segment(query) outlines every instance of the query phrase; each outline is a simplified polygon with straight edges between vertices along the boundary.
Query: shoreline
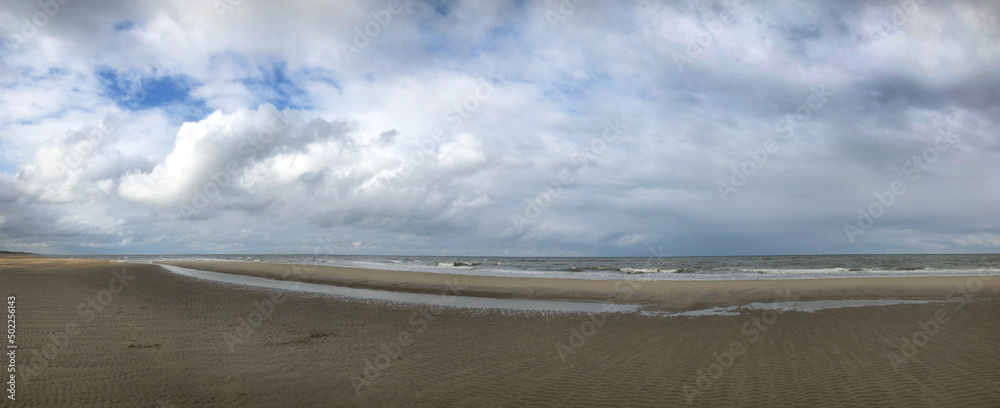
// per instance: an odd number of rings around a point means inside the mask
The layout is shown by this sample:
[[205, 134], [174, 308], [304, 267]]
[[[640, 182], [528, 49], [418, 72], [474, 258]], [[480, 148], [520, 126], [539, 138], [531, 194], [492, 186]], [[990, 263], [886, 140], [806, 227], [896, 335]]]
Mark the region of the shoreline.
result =
[[462, 296], [507, 299], [602, 302], [632, 304], [664, 310], [677, 311], [745, 305], [750, 303], [797, 300], [872, 300], [879, 299], [944, 300], [956, 294], [955, 288], [975, 283], [979, 287], [978, 296], [1000, 297], [1000, 279], [993, 279], [996, 275], [931, 276], [913, 277], [855, 277], [747, 280], [607, 280], [493, 276], [433, 273], [296, 264], [188, 261], [163, 261], [154, 263], [204, 271], [354, 288], [426, 294], [434, 294], [457, 290]]
[[847, 255], [841, 256], [819, 255], [813, 260], [806, 256], [757, 257], [747, 256], [696, 257], [686, 262], [682, 256], [654, 260], [650, 258], [578, 257], [527, 258], [509, 257], [484, 258], [472, 257], [436, 257], [358, 256], [338, 255], [326, 257], [281, 254], [252, 256], [234, 255], [155, 255], [111, 256], [102, 259], [113, 259], [124, 262], [229, 262], [295, 264], [381, 270], [467, 275], [597, 280], [611, 279], [660, 280], [736, 280], [889, 277], [1000, 275], [1000, 254], [983, 255], [990, 258], [980, 258], [975, 255], [933, 255], [923, 261], [913, 256], [901, 255], [884, 255], [880, 257], [870, 257], [863, 255]]

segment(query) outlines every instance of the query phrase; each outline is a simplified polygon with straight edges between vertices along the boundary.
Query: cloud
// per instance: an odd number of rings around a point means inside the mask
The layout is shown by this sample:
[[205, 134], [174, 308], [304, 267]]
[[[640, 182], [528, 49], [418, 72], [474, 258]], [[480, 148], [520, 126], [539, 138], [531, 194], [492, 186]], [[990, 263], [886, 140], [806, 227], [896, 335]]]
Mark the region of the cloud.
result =
[[272, 105], [263, 105], [255, 111], [241, 110], [227, 115], [218, 110], [202, 121], [183, 123], [177, 134], [173, 151], [159, 164], [149, 172], [135, 171], [123, 176], [118, 190], [122, 197], [149, 205], [170, 205], [191, 198], [199, 188], [213, 179], [239, 177], [244, 169], [281, 151], [303, 149], [316, 138], [331, 136], [326, 134], [311, 134], [298, 131], [298, 119], [292, 111], [280, 112]]
[[[0, 238], [12, 249], [67, 253], [248, 252], [311, 252], [318, 239], [345, 253], [646, 255], [650, 246], [675, 255], [892, 252], [995, 252], [997, 227], [1000, 86], [994, 79], [998, 66], [1000, 8], [989, 2], [843, 2], [810, 5], [780, 0], [618, 4], [592, 2], [400, 3], [245, 0], [236, 6], [217, 8], [212, 1], [67, 3], [55, 11], [22, 1], [0, 11], [5, 58], [0, 63], [0, 143], [0, 175]], [[896, 180], [908, 189], [852, 243], [842, 229]], [[946, 149], [934, 148], [943, 131], [957, 140]], [[913, 161], [932, 148], [935, 160]], [[720, 195], [720, 182], [734, 190]]]

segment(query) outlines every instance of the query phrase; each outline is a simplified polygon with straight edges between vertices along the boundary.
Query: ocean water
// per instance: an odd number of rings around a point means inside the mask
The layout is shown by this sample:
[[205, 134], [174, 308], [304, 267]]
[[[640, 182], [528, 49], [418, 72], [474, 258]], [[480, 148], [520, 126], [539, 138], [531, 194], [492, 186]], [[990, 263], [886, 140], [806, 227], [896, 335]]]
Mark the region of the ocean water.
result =
[[822, 278], [833, 277], [927, 276], [1000, 274], [1000, 254], [932, 255], [840, 255], [772, 256], [682, 257], [473, 257], [333, 255], [274, 255], [220, 254], [216, 255], [111, 255], [82, 257], [139, 262], [165, 260], [194, 261], [254, 262], [327, 265], [376, 269], [505, 276], [599, 279], [682, 280]]

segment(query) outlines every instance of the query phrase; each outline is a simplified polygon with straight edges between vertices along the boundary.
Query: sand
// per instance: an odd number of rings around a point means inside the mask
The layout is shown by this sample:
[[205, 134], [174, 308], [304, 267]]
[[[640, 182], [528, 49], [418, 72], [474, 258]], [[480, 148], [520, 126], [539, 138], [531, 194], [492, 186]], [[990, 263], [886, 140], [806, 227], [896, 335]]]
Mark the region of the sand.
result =
[[[804, 296], [922, 296], [943, 302], [780, 313], [745, 309], [737, 316], [661, 317], [636, 314], [522, 313], [399, 305], [215, 283], [172, 274], [154, 265], [131, 265], [96, 261], [4, 257], [0, 259], [0, 296], [17, 295], [18, 369], [31, 374], [17, 383], [18, 406], [260, 406], [577, 406], [923, 406], [1000, 407], [1000, 299], [993, 279], [981, 288], [944, 302], [959, 278], [917, 278], [899, 283], [899, 293], [892, 293], [893, 282], [841, 283], [839, 288], [800, 286]], [[694, 297], [715, 293], [727, 303], [755, 299], [771, 289], [758, 282], [712, 283], [692, 282], [678, 295]], [[697, 304], [714, 304], [715, 300], [666, 301], [645, 283], [634, 299], [681, 308]], [[508, 295], [547, 296], [560, 287], [539, 285], [545, 289]], [[501, 291], [479, 281], [468, 281], [472, 290]], [[581, 299], [603, 290], [596, 287], [579, 289]], [[255, 274], [269, 268], [262, 266], [245, 272]], [[370, 281], [354, 275], [355, 285]], [[36, 351], [52, 358], [31, 358]], [[67, 335], [67, 323], [78, 325]]]
[[[216, 272], [361, 288], [426, 293], [440, 293], [443, 288], [460, 287], [462, 296], [562, 300], [607, 301], [634, 304], [665, 310], [682, 310], [739, 305], [755, 302], [774, 302], [793, 295], [796, 300], [846, 299], [943, 299], [952, 288], [966, 284], [970, 276], [924, 277], [892, 277], [755, 280], [700, 281], [600, 280], [508, 277], [395, 271], [327, 266], [229, 262], [160, 262], [171, 265]], [[986, 279], [977, 295], [1000, 296], [1000, 279]]]

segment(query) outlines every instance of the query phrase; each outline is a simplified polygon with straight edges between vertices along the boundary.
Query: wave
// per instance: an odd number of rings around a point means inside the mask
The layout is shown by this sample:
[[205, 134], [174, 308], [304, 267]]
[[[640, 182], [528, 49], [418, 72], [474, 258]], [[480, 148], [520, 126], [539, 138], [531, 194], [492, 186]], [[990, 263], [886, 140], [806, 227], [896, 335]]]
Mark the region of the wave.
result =
[[[600, 271], [612, 269], [605, 267], [583, 266], [568, 266], [570, 267], [555, 268], [551, 269], [552, 271], [567, 272], [579, 272]], [[615, 271], [619, 271], [622, 269], [614, 268]]]
[[665, 270], [657, 268], [636, 268], [624, 267], [617, 270], [629, 274], [639, 274], [658, 273], [662, 273], [664, 272], [669, 273], [678, 272], [678, 269], [667, 269]]
[[857, 267], [810, 268], [739, 268], [734, 271], [741, 272], [763, 274], [835, 274], [864, 272], [875, 273], [881, 273], [899, 271], [905, 272], [908, 271], [918, 271], [929, 269], [925, 267], [907, 266], [900, 266], [898, 267], [875, 267], [871, 268]]
[[739, 268], [734, 270], [740, 272], [762, 274], [837, 274], [850, 271], [855, 272], [859, 272], [862, 270], [852, 270], [847, 268], [838, 267], [834, 268], [823, 268], [803, 269], [781, 268]]
[[456, 261], [454, 262], [438, 262], [436, 266], [443, 267], [470, 267], [479, 266], [481, 263], [473, 262], [462, 262]]

